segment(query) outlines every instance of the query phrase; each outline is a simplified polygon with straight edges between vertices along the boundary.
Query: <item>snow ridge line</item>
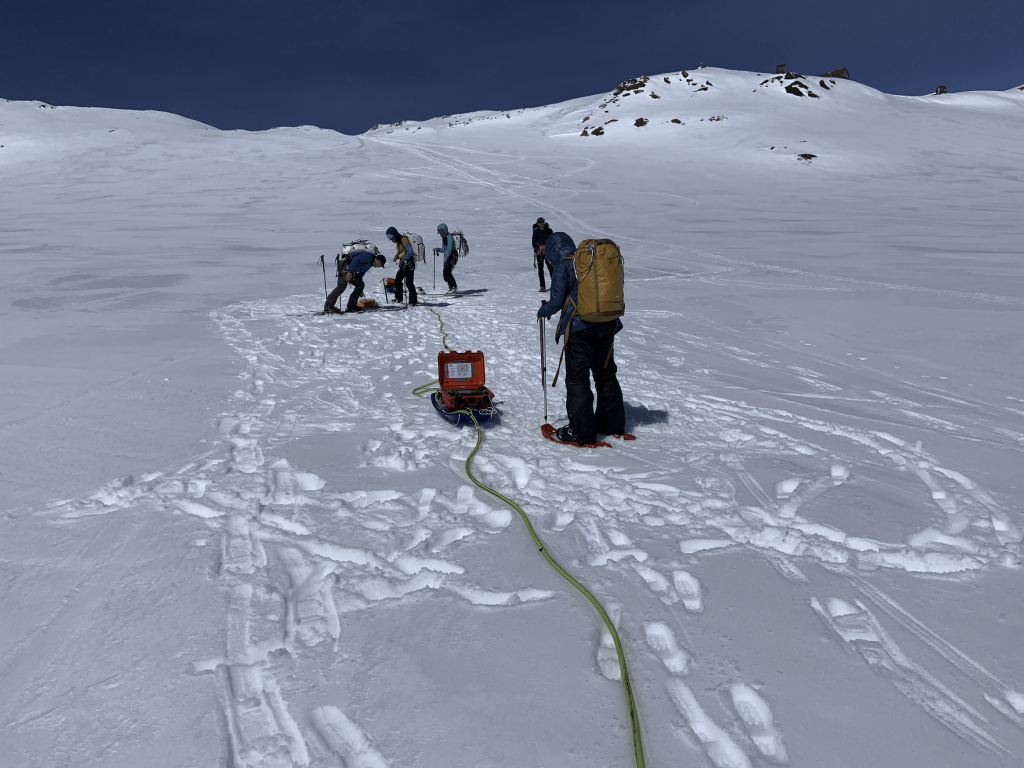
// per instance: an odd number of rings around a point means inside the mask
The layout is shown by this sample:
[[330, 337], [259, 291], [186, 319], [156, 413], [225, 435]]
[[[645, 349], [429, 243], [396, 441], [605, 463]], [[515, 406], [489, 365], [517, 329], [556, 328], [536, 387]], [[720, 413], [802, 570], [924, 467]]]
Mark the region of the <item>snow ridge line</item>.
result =
[[[614, 643], [624, 693], [630, 720], [636, 768], [645, 768], [645, 763], [639, 719], [622, 644], [614, 623], [601, 603], [592, 593], [562, 567], [550, 554], [540, 538], [526, 513], [519, 504], [478, 480], [472, 471], [472, 462], [482, 445], [483, 431], [474, 414], [468, 410], [459, 412], [468, 415], [473, 422], [477, 435], [476, 444], [465, 461], [464, 466], [466, 474], [476, 486], [507, 504], [517, 512], [525, 525], [529, 534], [542, 555], [555, 571], [580, 592], [595, 607]], [[445, 348], [448, 349], [447, 338], [442, 317], [437, 311], [431, 308], [431, 312], [438, 318]], [[413, 394], [423, 396], [430, 384], [413, 389]]]

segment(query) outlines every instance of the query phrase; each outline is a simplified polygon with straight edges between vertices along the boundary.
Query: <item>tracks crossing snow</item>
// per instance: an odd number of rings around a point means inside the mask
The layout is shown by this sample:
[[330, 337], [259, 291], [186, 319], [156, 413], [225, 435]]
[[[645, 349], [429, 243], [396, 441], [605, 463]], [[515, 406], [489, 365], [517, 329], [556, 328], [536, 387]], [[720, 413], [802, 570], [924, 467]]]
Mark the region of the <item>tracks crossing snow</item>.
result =
[[[1020, 557], [1020, 533], [1008, 511], [969, 478], [896, 436], [774, 408], [758, 407], [705, 393], [691, 380], [649, 367], [637, 352], [624, 347], [622, 379], [630, 400], [653, 407], [632, 411], [642, 439], [598, 457], [570, 455], [534, 436], [538, 404], [516, 384], [534, 374], [519, 313], [467, 300], [442, 308], [455, 348], [479, 346], [474, 329], [487, 327], [488, 370], [505, 416], [476, 465], [482, 480], [524, 501], [569, 561], [594, 572], [598, 584], [625, 583], [648, 602], [618, 606], [627, 649], [647, 645], [664, 671], [669, 696], [716, 766], [746, 766], [744, 749], [780, 763], [788, 757], [780, 731], [760, 695], [742, 679], [727, 682], [739, 721], [719, 727], [681, 679], [699, 665], [665, 620], [636, 621], [656, 608], [666, 617], [701, 613], [709, 604], [699, 576], [701, 558], [728, 549], [759, 554], [795, 586], [807, 585], [809, 569], [822, 565], [917, 635], [958, 668], [985, 685], [990, 704], [1020, 726], [1019, 694], [900, 609], [868, 579], [875, 569], [931, 574], [977, 573]], [[325, 644], [336, 649], [345, 615], [438, 590], [479, 606], [512, 606], [552, 597], [551, 592], [521, 584], [501, 592], [485, 588], [450, 557], [462, 542], [506, 529], [512, 514], [479, 498], [468, 484], [451, 494], [428, 486], [415, 491], [328, 488], [317, 475], [293, 467], [274, 451], [307, 436], [329, 434], [344, 442], [359, 420], [377, 425], [353, 455], [356, 463], [398, 474], [460, 470], [468, 440], [401, 393], [431, 376], [438, 343], [434, 317], [312, 318], [297, 315], [310, 298], [298, 297], [273, 304], [242, 304], [215, 313], [214, 320], [245, 365], [233, 410], [218, 419], [221, 446], [177, 470], [119, 479], [81, 500], [56, 503], [48, 512], [59, 524], [74, 525], [77, 518], [126, 510], [185, 514], [220, 538], [219, 573], [227, 591], [227, 653], [223, 658], [196, 660], [195, 670], [213, 672], [220, 683], [235, 765], [309, 765], [311, 745], [373, 765], [386, 764], [387, 745], [371, 748], [357, 725], [329, 702], [296, 718], [277, 681], [278, 658]], [[886, 466], [919, 483], [921, 513], [933, 518], [915, 533], [889, 541], [846, 533], [837, 520], [821, 520], [821, 502]], [[814, 607], [832, 627], [863, 614], [882, 647], [900, 690], [944, 725], [981, 748], [1004, 749], [984, 729], [984, 718], [891, 644], [868, 607], [832, 614], [817, 600]], [[790, 461], [793, 474], [771, 477], [758, 464], [768, 458]], [[605, 642], [597, 641], [596, 668], [616, 678]], [[656, 333], [656, 319], [641, 314], [631, 322], [637, 336]], [[325, 518], [343, 522], [344, 538], [319, 533]], [[875, 652], [863, 658], [877, 670]]]
[[[716, 765], [744, 765], [747, 753], [782, 763], [787, 756], [780, 730], [761, 695], [741, 678], [718, 680], [734, 703], [719, 727], [680, 677], [695, 674], [701, 665], [671, 627], [714, 608], [714, 584], [707, 593], [699, 564], [721, 552], [747, 552], [759, 557], [820, 606], [809, 586], [819, 567], [846, 580], [851, 594], [865, 597], [969, 680], [988, 704], [1016, 726], [1022, 725], [1021, 695], [902, 609], [870, 580], [873, 571], [953, 577], [1020, 563], [1022, 549], [1016, 511], [918, 443], [826, 408], [791, 408], [731, 399], [711, 390], [710, 372], [688, 362], [714, 348], [729, 361], [801, 385], [823, 404], [844, 399], [868, 404], [880, 418], [900, 424], [924, 405], [880, 392], [848, 391], [808, 364], [783, 366], [773, 346], [721, 345], [724, 330], [692, 312], [691, 330], [663, 330], [664, 311], [632, 312], [617, 355], [631, 423], [642, 439], [601, 456], [574, 456], [538, 440], [539, 399], [522, 386], [535, 378], [532, 311], [527, 303], [470, 296], [436, 303], [452, 335], [451, 348], [484, 348], [504, 419], [476, 463], [482, 481], [523, 501], [562, 559], [615, 598], [622, 635], [634, 655], [645, 643], [665, 677], [669, 698]], [[296, 719], [275, 680], [278, 655], [300, 656], [305, 648], [337, 647], [345, 615], [439, 591], [478, 606], [513, 606], [553, 597], [528, 583], [487, 589], [452, 556], [463, 543], [508, 527], [512, 513], [482, 501], [468, 484], [449, 492], [430, 486], [409, 490], [334, 488], [278, 455], [288, 444], [317, 436], [334, 436], [352, 464], [406, 477], [461, 469], [468, 441], [407, 395], [412, 386], [433, 378], [438, 341], [435, 318], [420, 310], [338, 318], [304, 315], [314, 297], [295, 297], [274, 302], [234, 305], [212, 315], [224, 339], [244, 362], [233, 410], [219, 419], [220, 446], [177, 470], [117, 479], [82, 500], [55, 503], [49, 511], [62, 524], [123, 509], [188, 515], [220, 537], [219, 573], [228, 591], [228, 653], [223, 659], [197, 660], [197, 669], [218, 672], [236, 765], [306, 765], [312, 746], [336, 755], [370, 755], [352, 720], [327, 701]], [[890, 648], [891, 670], [910, 681], [897, 685], [913, 702], [970, 743], [1003, 751], [976, 708], [948, 696], [935, 676]], [[887, 538], [848, 531], [828, 509], [854, 485], [895, 484], [921, 521], [918, 527]], [[526, 184], [460, 160], [438, 148], [415, 153], [504, 196]], [[597, 633], [594, 671], [616, 677], [606, 640]], [[971, 440], [980, 436], [974, 427], [932, 420], [926, 426]], [[730, 262], [697, 279], [734, 280], [747, 265]], [[879, 619], [865, 606], [858, 609], [881, 638]], [[381, 743], [366, 760], [385, 760], [388, 745]]]

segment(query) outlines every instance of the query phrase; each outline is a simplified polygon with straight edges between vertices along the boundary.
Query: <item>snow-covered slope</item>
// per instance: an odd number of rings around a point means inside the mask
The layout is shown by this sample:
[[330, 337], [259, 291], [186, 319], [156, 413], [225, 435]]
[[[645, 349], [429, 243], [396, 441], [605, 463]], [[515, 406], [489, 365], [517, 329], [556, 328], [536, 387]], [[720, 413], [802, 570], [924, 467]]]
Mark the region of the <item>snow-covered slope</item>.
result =
[[[851, 81], [700, 69], [635, 79], [605, 94], [541, 108], [472, 114], [377, 128], [357, 138], [309, 127], [226, 133], [173, 115], [0, 102], [1, 405], [0, 410], [0, 752], [11, 765], [455, 766], [630, 765], [633, 755], [613, 648], [594, 611], [548, 568], [512, 512], [473, 488], [461, 470], [474, 435], [448, 426], [409, 390], [435, 376], [440, 314], [455, 349], [483, 349], [503, 416], [476, 458], [479, 477], [522, 503], [552, 553], [607, 604], [626, 646], [650, 765], [1017, 766], [1024, 751], [1020, 504], [1024, 425], [1020, 328], [1024, 326], [1022, 91], [892, 97]], [[635, 442], [583, 453], [544, 442], [530, 225], [540, 214], [574, 237], [613, 236], [626, 255], [628, 315], [615, 349]], [[421, 232], [430, 248], [438, 221], [464, 229], [473, 249], [456, 269], [463, 297], [437, 296], [429, 262], [419, 270], [424, 307], [339, 318], [315, 317], [324, 283], [316, 258], [359, 236], [383, 245], [386, 226]], [[562, 388], [550, 392], [553, 418], [560, 417]]]
[[532, 136], [593, 138], [593, 145], [611, 144], [616, 151], [628, 146], [663, 152], [714, 151], [717, 161], [770, 165], [810, 158], [831, 168], [851, 170], [895, 161], [901, 166], [922, 152], [954, 151], [974, 142], [972, 118], [985, 111], [986, 134], [995, 131], [1011, 143], [1024, 111], [1024, 94], [1016, 89], [1006, 92], [977, 92], [916, 97], [891, 96], [853, 81], [826, 77], [806, 77], [798, 74], [772, 75], [707, 68], [627, 80], [608, 93], [548, 107], [502, 112], [484, 112], [376, 127], [365, 135], [403, 137], [408, 133], [426, 133], [418, 140], [467, 138], [485, 132], [492, 136], [508, 136], [511, 143]]

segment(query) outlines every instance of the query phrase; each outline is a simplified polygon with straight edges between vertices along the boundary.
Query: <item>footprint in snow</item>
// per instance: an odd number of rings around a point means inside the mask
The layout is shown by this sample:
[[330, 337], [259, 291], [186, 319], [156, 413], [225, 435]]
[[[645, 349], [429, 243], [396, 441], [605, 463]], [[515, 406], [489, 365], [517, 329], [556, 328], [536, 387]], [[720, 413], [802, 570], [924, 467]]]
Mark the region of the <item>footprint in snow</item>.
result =
[[717, 768], [753, 768], [749, 758], [732, 739], [701, 707], [690, 689], [679, 678], [671, 678], [665, 683], [670, 696], [677, 709], [686, 721], [690, 729], [703, 746], [708, 757]]
[[734, 684], [730, 689], [732, 703], [746, 729], [747, 733], [762, 756], [773, 763], [782, 764], [788, 763], [789, 758], [783, 742], [781, 733], [774, 723], [773, 715], [768, 704], [753, 688], [745, 684]]
[[679, 645], [674, 634], [669, 626], [661, 622], [650, 622], [645, 624], [645, 632], [646, 640], [649, 646], [661, 660], [669, 672], [674, 675], [688, 675], [690, 657]]

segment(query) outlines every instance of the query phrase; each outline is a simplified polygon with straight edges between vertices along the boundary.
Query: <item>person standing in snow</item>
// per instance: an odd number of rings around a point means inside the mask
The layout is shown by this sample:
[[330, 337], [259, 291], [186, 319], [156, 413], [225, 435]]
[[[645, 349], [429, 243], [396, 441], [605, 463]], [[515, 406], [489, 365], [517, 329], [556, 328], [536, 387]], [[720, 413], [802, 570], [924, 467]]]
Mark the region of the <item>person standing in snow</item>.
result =
[[443, 255], [443, 278], [447, 284], [449, 294], [459, 294], [458, 287], [453, 274], [453, 270], [458, 260], [458, 251], [455, 244], [455, 239], [450, 235], [446, 224], [442, 223], [437, 226], [437, 232], [441, 239]]
[[544, 270], [545, 266], [547, 266], [549, 277], [551, 274], [551, 266], [544, 257], [545, 245], [552, 231], [542, 216], [533, 226], [532, 245], [534, 252], [535, 266], [538, 270], [540, 286], [540, 293], [547, 292]]
[[325, 313], [340, 313], [336, 306], [337, 301], [350, 284], [353, 290], [349, 297], [345, 312], [352, 312], [363, 311], [358, 305], [358, 300], [362, 297], [365, 287], [363, 277], [371, 267], [383, 268], [387, 262], [383, 255], [375, 255], [367, 251], [355, 251], [347, 256], [347, 261], [339, 261], [338, 284], [328, 297], [324, 308]]
[[[560, 442], [584, 445], [596, 442], [598, 434], [619, 435], [625, 433], [625, 415], [622, 391], [616, 377], [617, 367], [613, 357], [614, 337], [624, 327], [619, 319], [598, 323], [588, 323], [573, 314], [578, 301], [578, 283], [573, 256], [577, 246], [566, 233], [552, 233], [545, 241], [544, 256], [553, 272], [550, 298], [537, 313], [537, 318], [548, 318], [561, 308], [561, 314], [556, 333], [556, 343], [564, 332], [566, 339], [564, 352], [566, 368], [566, 408], [569, 424], [556, 430], [555, 435]], [[592, 375], [597, 393], [596, 404], [590, 385]]]
[[415, 306], [419, 303], [414, 282], [414, 275], [416, 262], [415, 257], [415, 251], [408, 237], [401, 235], [395, 227], [389, 227], [386, 232], [387, 238], [396, 244], [397, 250], [394, 260], [400, 263], [395, 279], [395, 294], [396, 302], [403, 302], [403, 280], [407, 286], [410, 306]]

